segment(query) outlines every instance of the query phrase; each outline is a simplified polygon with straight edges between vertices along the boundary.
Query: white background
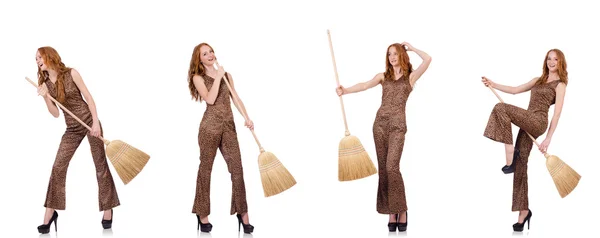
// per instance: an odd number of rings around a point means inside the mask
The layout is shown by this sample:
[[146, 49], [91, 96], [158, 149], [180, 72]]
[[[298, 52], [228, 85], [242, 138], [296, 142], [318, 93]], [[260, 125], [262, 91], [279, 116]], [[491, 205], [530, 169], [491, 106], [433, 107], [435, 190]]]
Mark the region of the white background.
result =
[[[122, 139], [152, 156], [142, 173], [129, 184], [124, 186], [111, 166], [122, 205], [115, 209], [113, 230], [102, 231], [98, 208], [95, 172], [87, 140], [82, 143], [69, 166], [67, 182], [67, 211], [59, 211], [59, 237], [198, 237], [192, 208], [199, 162], [197, 135], [205, 104], [191, 101], [186, 79], [193, 46], [205, 41], [212, 45], [224, 68], [233, 75], [238, 92], [255, 124], [255, 132], [266, 150], [273, 152], [299, 181], [293, 188], [273, 197], [264, 198], [257, 162], [258, 149], [241, 116], [234, 110], [242, 154], [250, 220], [256, 228], [252, 237], [385, 237], [398, 235], [386, 231], [387, 216], [375, 212], [377, 176], [344, 183], [337, 181], [337, 152], [344, 130], [326, 32], [331, 29], [340, 80], [345, 87], [366, 80], [383, 71], [386, 48], [390, 43], [407, 41], [430, 54], [434, 60], [410, 96], [407, 107], [408, 132], [400, 167], [405, 181], [410, 216], [408, 237], [505, 237], [518, 234], [540, 237], [597, 237], [598, 185], [596, 144], [598, 87], [596, 24], [600, 19], [589, 1], [492, 2], [472, 1], [404, 1], [348, 3], [344, 1], [287, 2], [227, 1], [101, 1], [3, 1], [0, 7], [2, 105], [0, 178], [1, 184], [0, 237], [38, 237], [35, 227], [42, 223], [47, 182], [64, 127], [64, 118], [54, 119], [33, 87], [23, 77], [36, 78], [35, 54], [38, 47], [48, 45], [57, 49], [66, 65], [78, 69], [95, 99], [107, 140]], [[503, 146], [482, 136], [489, 114], [497, 99], [479, 80], [484, 75], [499, 83], [516, 86], [540, 75], [547, 50], [560, 48], [566, 55], [570, 80], [562, 116], [549, 149], [582, 175], [581, 183], [571, 195], [561, 200], [547, 171], [544, 158], [535, 147], [529, 159], [529, 198], [533, 213], [531, 232], [513, 234], [511, 225], [517, 220], [517, 213], [511, 213], [512, 177], [499, 171], [504, 163]], [[218, 153], [212, 173], [212, 237], [238, 237], [236, 218], [229, 215], [231, 184], [224, 159]], [[372, 90], [344, 97], [351, 134], [358, 136], [376, 164], [372, 124], [381, 99], [381, 87]], [[527, 108], [529, 93], [514, 95], [501, 94], [506, 102]], [[409, 53], [414, 67], [420, 64], [419, 56]]]

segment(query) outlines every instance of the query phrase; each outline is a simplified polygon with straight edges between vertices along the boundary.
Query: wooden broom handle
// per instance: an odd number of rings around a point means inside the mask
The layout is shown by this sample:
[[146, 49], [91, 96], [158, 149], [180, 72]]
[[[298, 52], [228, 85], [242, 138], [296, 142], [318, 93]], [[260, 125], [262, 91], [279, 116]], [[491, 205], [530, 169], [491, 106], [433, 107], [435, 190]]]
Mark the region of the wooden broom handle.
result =
[[[66, 112], [79, 122], [82, 125], [86, 128], [91, 131], [92, 130], [87, 124], [82, 121], [70, 111], [60, 103], [56, 100], [50, 95], [48, 93], [50, 92], [47, 92], [47, 94], [46, 96], [59, 106]], [[38, 86], [37, 84], [27, 77], [25, 77], [27, 81], [29, 81], [33, 86], [37, 88]], [[103, 140], [106, 145], [107, 145], [111, 142], [102, 137], [98, 137]]]
[[[504, 102], [493, 87], [488, 86], [489, 89], [490, 87], [490, 89], [500, 101], [500, 102], [504, 103]], [[522, 130], [526, 132], [526, 133], [532, 140], [539, 149], [540, 146], [534, 137], [529, 134], [529, 133], [524, 130]], [[542, 153], [546, 156], [544, 157], [548, 157], [547, 153]]]
[[[223, 79], [227, 86], [230, 92], [230, 95], [234, 101], [239, 105], [237, 106], [241, 106], [240, 99], [233, 95], [233, 93], [232, 89], [228, 82], [227, 77], [224, 77]], [[253, 129], [250, 129], [251, 132], [258, 146], [261, 153], [265, 151], [261, 144], [260, 143]], [[244, 110], [240, 110], [241, 113], [245, 120], [248, 121], [248, 116], [242, 111]]]
[[[330, 33], [330, 32], [328, 28], [327, 33], [329, 42], [329, 46], [332, 59], [333, 66], [336, 80], [336, 83], [338, 87], [340, 86], [338, 74], [336, 64]], [[343, 101], [342, 96], [339, 96], [343, 117], [345, 128], [345, 135], [347, 136], [351, 135], [348, 128], [345, 110]]]
[[[230, 85], [229, 84], [226, 76], [225, 75], [222, 79], [225, 83], [228, 88], [229, 89], [231, 98], [235, 101], [237, 105], [241, 106], [240, 101], [238, 98], [233, 95], [233, 91]], [[260, 143], [253, 129], [250, 129], [251, 132], [258, 146], [261, 153], [265, 151], [261, 144]], [[243, 114], [243, 110], [240, 110], [240, 112], [246, 121], [248, 121], [248, 117], [244, 112]]]

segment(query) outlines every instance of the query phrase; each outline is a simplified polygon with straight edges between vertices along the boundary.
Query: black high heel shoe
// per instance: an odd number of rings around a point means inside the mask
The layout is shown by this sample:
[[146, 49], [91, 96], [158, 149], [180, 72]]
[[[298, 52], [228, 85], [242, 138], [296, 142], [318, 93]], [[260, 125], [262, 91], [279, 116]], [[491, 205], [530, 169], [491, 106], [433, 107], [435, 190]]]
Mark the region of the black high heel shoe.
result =
[[244, 224], [242, 218], [240, 214], [236, 214], [238, 221], [238, 231], [242, 230], [240, 228], [243, 224], [244, 232], [245, 233], [249, 234], [253, 232], [254, 226], [253, 226], [250, 224]]
[[111, 209], [111, 219], [109, 220], [102, 219], [101, 223], [104, 229], [110, 229], [112, 227], [112, 223], [114, 214], [113, 209]]
[[506, 174], [514, 173], [515, 169], [515, 165], [520, 153], [518, 149], [516, 147], [513, 154], [513, 160], [511, 164], [512, 165], [506, 165], [502, 168], [502, 172], [503, 171], [505, 175]]
[[396, 222], [389, 222], [388, 225], [389, 232], [395, 232], [397, 228], [398, 224], [399, 214], [396, 214]]
[[525, 223], [527, 223], [528, 227], [528, 231], [530, 228], [530, 221], [532, 214], [531, 210], [528, 209], [528, 213], [523, 222], [524, 223], [517, 223], [513, 224], [513, 230], [515, 231], [522, 232], [524, 228]]
[[398, 214], [398, 220], [397, 218], [398, 223], [397, 228], [398, 226], [398, 231], [402, 232], [407, 230], [408, 213], [406, 211], [406, 222], [404, 223], [400, 223], [399, 221], [399, 217], [400, 217]]
[[55, 228], [55, 232], [57, 232], [57, 222], [58, 214], [55, 210], [51, 218], [48, 223], [49, 224], [44, 224], [37, 227], [38, 231], [42, 234], [46, 234], [49, 233], [51, 224], [54, 222]]
[[199, 215], [195, 215], [197, 216], [198, 226], [197, 230], [201, 230], [201, 232], [207, 232], [207, 233], [211, 231], [213, 226], [212, 225], [209, 221], [209, 223], [202, 223]]

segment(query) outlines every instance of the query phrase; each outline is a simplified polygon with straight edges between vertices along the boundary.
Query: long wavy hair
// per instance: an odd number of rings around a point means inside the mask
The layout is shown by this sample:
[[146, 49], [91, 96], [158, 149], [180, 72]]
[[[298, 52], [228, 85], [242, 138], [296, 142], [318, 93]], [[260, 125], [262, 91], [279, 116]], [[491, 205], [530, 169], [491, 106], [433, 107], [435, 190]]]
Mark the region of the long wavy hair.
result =
[[398, 53], [400, 66], [404, 79], [408, 80], [410, 74], [413, 70], [410, 61], [409, 57], [406, 50], [403, 45], [402, 45], [398, 43], [394, 43], [389, 46], [386, 51], [386, 56], [385, 61], [386, 65], [386, 69], [384, 73], [384, 80], [396, 80], [394, 76], [393, 67], [389, 61], [389, 51], [391, 47], [395, 47], [395, 48]]
[[204, 76], [206, 72], [205, 68], [201, 62], [201, 52], [200, 50], [202, 46], [209, 46], [214, 53], [214, 49], [207, 43], [200, 43], [194, 48], [190, 62], [188, 73], [188, 84], [191, 96], [193, 100], [198, 101], [202, 101], [201, 97], [194, 84], [193, 79], [194, 75]]
[[[57, 71], [57, 77], [56, 86], [57, 96], [56, 100], [61, 103], [65, 103], [65, 94], [64, 79], [66, 74], [70, 71], [70, 67], [66, 67], [57, 51], [53, 48], [49, 46], [39, 47], [38, 51], [41, 56], [43, 60], [45, 65], [50, 69]], [[38, 64], [38, 85], [42, 85], [49, 76], [48, 72], [41, 69]]]
[[558, 60], [558, 65], [557, 72], [559, 76], [559, 80], [564, 83], [568, 85], [568, 78], [567, 63], [564, 54], [561, 50], [557, 49], [552, 49], [547, 52], [547, 53], [544, 59], [543, 70], [541, 77], [540, 76], [535, 85], [540, 84], [545, 84], [549, 76], [549, 69], [547, 64], [547, 60], [551, 52], [555, 52], [557, 56]]

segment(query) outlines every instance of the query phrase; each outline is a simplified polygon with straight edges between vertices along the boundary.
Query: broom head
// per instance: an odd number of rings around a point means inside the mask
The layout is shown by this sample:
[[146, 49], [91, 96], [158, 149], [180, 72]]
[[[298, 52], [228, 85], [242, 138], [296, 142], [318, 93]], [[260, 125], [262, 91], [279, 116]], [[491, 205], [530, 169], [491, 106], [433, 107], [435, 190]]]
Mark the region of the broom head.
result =
[[559, 193], [562, 198], [566, 197], [569, 193], [573, 191], [578, 184], [581, 177], [578, 173], [565, 163], [558, 157], [554, 155], [547, 155], [546, 165], [549, 172], [554, 182]]
[[340, 141], [339, 148], [339, 159], [338, 163], [339, 167], [338, 176], [339, 181], [349, 181], [364, 178], [377, 173], [377, 170], [371, 159], [358, 138], [352, 135], [347, 135]]
[[149, 160], [150, 156], [143, 152], [122, 141], [118, 140], [113, 140], [108, 144], [106, 149], [106, 153], [113, 166], [121, 179], [126, 185], [134, 178], [139, 174]]
[[296, 181], [289, 171], [288, 171], [272, 152], [262, 151], [258, 157], [258, 161], [262, 184], [263, 186], [264, 196], [267, 197], [275, 195], [280, 193], [290, 188], [296, 184]]

